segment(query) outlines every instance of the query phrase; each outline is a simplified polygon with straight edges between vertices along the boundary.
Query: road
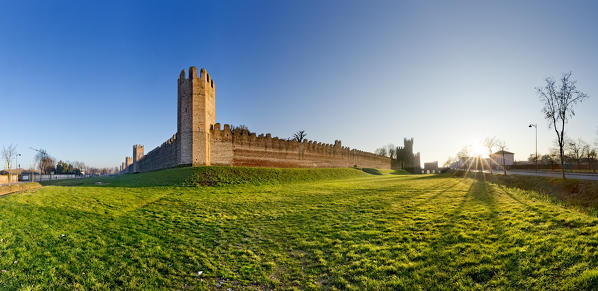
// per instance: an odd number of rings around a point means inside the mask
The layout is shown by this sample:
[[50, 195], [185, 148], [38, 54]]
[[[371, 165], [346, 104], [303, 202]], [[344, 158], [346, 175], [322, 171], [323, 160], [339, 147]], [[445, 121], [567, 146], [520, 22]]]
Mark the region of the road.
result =
[[[561, 177], [561, 173], [559, 172], [550, 172], [538, 171], [540, 172], [521, 170], [510, 170], [512, 171], [507, 171], [507, 174], [524, 175], [536, 176], [557, 177]], [[589, 174], [581, 173], [566, 173], [566, 177], [569, 178], [573, 179], [594, 180], [598, 180], [598, 174], [593, 174], [587, 173]], [[498, 171], [498, 173], [502, 173], [502, 171]]]

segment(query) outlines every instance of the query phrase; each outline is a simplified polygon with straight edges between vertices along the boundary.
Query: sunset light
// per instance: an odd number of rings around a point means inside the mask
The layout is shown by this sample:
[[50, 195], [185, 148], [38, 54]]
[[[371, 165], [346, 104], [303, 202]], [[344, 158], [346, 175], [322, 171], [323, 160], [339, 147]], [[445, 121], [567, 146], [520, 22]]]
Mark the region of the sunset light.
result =
[[481, 141], [477, 140], [471, 146], [471, 155], [472, 157], [476, 157], [484, 159], [489, 157], [488, 149], [485, 147], [484, 146]]

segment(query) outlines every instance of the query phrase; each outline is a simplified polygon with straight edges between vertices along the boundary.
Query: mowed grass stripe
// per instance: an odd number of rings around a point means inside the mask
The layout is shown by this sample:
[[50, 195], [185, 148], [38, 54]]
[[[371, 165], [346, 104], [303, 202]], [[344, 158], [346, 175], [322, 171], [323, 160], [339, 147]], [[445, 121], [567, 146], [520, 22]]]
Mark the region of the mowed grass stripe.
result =
[[[142, 180], [136, 176], [134, 187], [87, 186], [83, 187], [45, 187], [34, 193], [17, 194], [0, 200], [0, 241], [0, 269], [0, 286], [7, 289], [48, 288], [90, 289], [115, 288], [142, 289], [170, 288], [215, 289], [229, 288], [282, 289], [292, 288], [385, 289], [486, 289], [490, 288], [507, 289], [578, 289], [591, 288], [598, 283], [597, 261], [598, 232], [596, 217], [537, 198], [536, 194], [475, 180], [437, 176], [401, 176], [386, 174], [303, 182], [237, 185], [216, 187], [184, 187], [170, 186], [140, 187]], [[120, 177], [119, 184], [130, 183]]]

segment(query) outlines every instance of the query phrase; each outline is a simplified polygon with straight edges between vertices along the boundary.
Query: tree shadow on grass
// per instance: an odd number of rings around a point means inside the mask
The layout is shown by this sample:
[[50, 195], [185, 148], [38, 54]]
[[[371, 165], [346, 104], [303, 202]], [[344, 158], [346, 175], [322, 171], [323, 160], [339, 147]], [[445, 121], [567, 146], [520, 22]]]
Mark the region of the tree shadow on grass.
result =
[[[571, 222], [563, 219], [556, 219], [552, 213], [547, 213], [539, 208], [527, 203], [521, 199], [516, 194], [512, 193], [512, 190], [503, 185], [497, 185], [497, 186], [502, 192], [521, 205], [527, 210], [537, 214], [541, 219], [545, 221], [549, 221], [561, 227], [570, 228], [581, 226]], [[551, 202], [546, 202], [549, 203]]]
[[450, 190], [454, 188], [461, 183], [461, 181], [457, 181], [457, 182], [451, 184], [446, 188], [442, 190], [414, 205], [414, 207], [418, 207], [423, 205], [431, 201], [440, 197]]
[[[488, 244], [488, 241], [498, 241], [504, 234], [504, 224], [500, 221], [497, 203], [491, 187], [487, 182], [478, 180], [473, 182], [455, 209], [451, 213], [447, 215], [449, 220], [447, 224], [440, 228], [441, 234], [435, 248], [438, 254], [442, 254], [444, 249], [452, 249], [453, 251], [446, 252], [442, 255], [438, 255], [438, 260], [449, 266], [448, 269], [458, 269], [460, 273], [464, 274], [474, 282], [482, 285], [488, 283], [500, 271], [500, 267], [484, 259], [468, 261], [458, 257], [463, 251], [468, 252], [483, 252], [483, 249], [479, 247], [472, 249], [470, 247], [462, 248], [469, 245], [477, 245], [483, 242]], [[479, 227], [475, 230], [470, 230], [469, 225], [484, 224], [486, 220], [492, 224], [492, 228]], [[461, 280], [456, 276], [450, 280]], [[455, 253], [458, 249], [460, 253]], [[487, 208], [487, 212], [483, 210]]]

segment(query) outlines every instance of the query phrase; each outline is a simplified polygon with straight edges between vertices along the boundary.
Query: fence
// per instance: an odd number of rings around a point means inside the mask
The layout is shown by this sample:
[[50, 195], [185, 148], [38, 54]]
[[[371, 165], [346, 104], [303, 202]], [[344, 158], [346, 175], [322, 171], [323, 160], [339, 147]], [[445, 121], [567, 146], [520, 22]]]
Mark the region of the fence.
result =
[[22, 174], [20, 178], [20, 181], [29, 181], [29, 182], [33, 181], [37, 182], [42, 181], [49, 181], [56, 180], [73, 179], [84, 178], [88, 176], [86, 175], [64, 174], [56, 174], [58, 175], [46, 174], [42, 175], [38, 174], [34, 174], [33, 176], [30, 174]]
[[[569, 162], [565, 163], [565, 170], [568, 171], [597, 172], [598, 168], [598, 161], [594, 161], [587, 162], [580, 162], [579, 164], [574, 162]], [[538, 169], [543, 170], [549, 170], [558, 171], [561, 169], [561, 165], [558, 163], [546, 163], [538, 162]], [[513, 169], [526, 170], [535, 170], [537, 165], [533, 162], [529, 163], [518, 163], [510, 167]]]

